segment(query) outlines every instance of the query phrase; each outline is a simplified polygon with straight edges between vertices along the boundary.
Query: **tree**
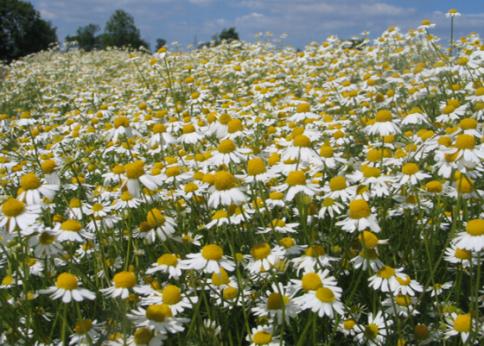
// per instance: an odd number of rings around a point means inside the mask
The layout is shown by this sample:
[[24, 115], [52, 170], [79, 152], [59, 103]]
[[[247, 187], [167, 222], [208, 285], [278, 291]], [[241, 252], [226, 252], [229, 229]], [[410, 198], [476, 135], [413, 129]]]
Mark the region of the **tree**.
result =
[[239, 39], [239, 35], [234, 27], [231, 27], [227, 29], [224, 28], [218, 36], [218, 41], [222, 41], [225, 40], [229, 42], [236, 40], [238, 41]]
[[157, 50], [165, 46], [166, 44], [166, 40], [162, 38], [158, 38], [156, 41], [156, 50]]
[[76, 35], [72, 36], [67, 36], [65, 41], [76, 41], [78, 44], [80, 49], [87, 50], [85, 51], [90, 51], [96, 48], [102, 48], [101, 36], [96, 36], [96, 34], [100, 29], [98, 25], [93, 24], [89, 24], [78, 28], [76, 32]]
[[46, 49], [53, 43], [57, 42], [56, 30], [49, 22], [42, 19], [38, 11], [35, 10], [32, 4], [18, 0], [0, 0], [0, 60], [10, 61], [17, 58]]
[[127, 46], [136, 49], [142, 46], [149, 49], [148, 43], [141, 39], [139, 30], [136, 26], [133, 17], [125, 11], [117, 9], [112, 15], [106, 24], [103, 39], [106, 47], [110, 46], [121, 47]]

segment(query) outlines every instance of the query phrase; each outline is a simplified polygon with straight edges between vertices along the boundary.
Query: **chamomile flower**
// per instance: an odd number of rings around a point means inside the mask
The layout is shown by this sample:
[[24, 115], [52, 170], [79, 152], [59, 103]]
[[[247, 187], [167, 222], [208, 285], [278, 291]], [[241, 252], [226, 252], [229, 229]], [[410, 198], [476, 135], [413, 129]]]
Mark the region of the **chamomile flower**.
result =
[[447, 326], [447, 330], [445, 333], [446, 339], [455, 336], [459, 336], [464, 344], [469, 337], [472, 330], [473, 324], [473, 319], [471, 313], [456, 314], [458, 313], [453, 313], [446, 318]]
[[221, 268], [223, 268], [229, 271], [233, 271], [235, 267], [234, 262], [224, 255], [224, 251], [219, 245], [215, 244], [207, 244], [201, 248], [200, 253], [193, 253], [186, 255], [187, 259], [182, 261], [182, 268], [186, 270], [195, 270], [199, 271], [201, 270], [206, 273], [215, 273], [220, 272]]
[[127, 179], [125, 182], [127, 186], [129, 193], [136, 197], [139, 197], [141, 192], [141, 184], [150, 190], [156, 190], [158, 186], [160, 186], [162, 182], [160, 178], [145, 173], [144, 162], [140, 160], [125, 164], [125, 171]]
[[21, 191], [18, 196], [18, 199], [24, 202], [28, 205], [42, 205], [43, 201], [43, 197], [51, 200], [54, 198], [56, 193], [59, 189], [59, 185], [48, 184], [42, 183], [41, 179], [37, 177], [36, 173], [28, 173], [20, 177], [20, 185]]
[[215, 208], [221, 205], [226, 206], [233, 205], [239, 205], [243, 203], [247, 200], [246, 196], [237, 185], [237, 180], [230, 172], [222, 170], [223, 171], [217, 171], [213, 176], [213, 186], [211, 189], [211, 193], [208, 202], [210, 206]]
[[348, 216], [344, 219], [336, 223], [336, 225], [341, 227], [345, 231], [351, 233], [357, 231], [362, 231], [366, 229], [370, 229], [374, 232], [380, 232], [380, 227], [378, 223], [374, 214], [372, 214], [371, 209], [367, 201], [360, 199], [354, 199], [349, 204]]
[[281, 344], [279, 337], [273, 334], [273, 328], [268, 325], [261, 325], [251, 329], [251, 334], [246, 336], [246, 341], [250, 342], [250, 346], [277, 346]]
[[278, 323], [289, 323], [290, 319], [296, 316], [300, 311], [299, 306], [295, 303], [294, 298], [295, 293], [293, 288], [289, 286], [286, 287], [280, 283], [275, 283], [271, 286], [271, 290], [266, 291], [266, 294], [252, 310], [253, 315], [267, 317], [273, 319]]
[[127, 299], [131, 291], [136, 285], [137, 281], [135, 273], [128, 271], [117, 272], [113, 277], [112, 282], [112, 286], [104, 289], [99, 290], [107, 297], [115, 298], [119, 297], [123, 299]]
[[54, 228], [53, 231], [57, 238], [57, 241], [62, 242], [75, 242], [82, 243], [89, 239], [94, 239], [94, 234], [90, 233], [85, 230], [80, 222], [74, 219], [69, 219], [57, 224]]
[[393, 323], [391, 319], [386, 318], [380, 310], [376, 314], [370, 313], [368, 316], [368, 323], [360, 325], [362, 327], [358, 329], [356, 336], [357, 340], [361, 343], [365, 343], [369, 345], [384, 345], [389, 332], [388, 328], [392, 326]]
[[1, 207], [0, 214], [0, 227], [4, 227], [7, 232], [12, 232], [16, 229], [17, 225], [19, 229], [23, 231], [28, 231], [36, 221], [37, 217], [40, 212], [39, 206], [35, 205], [27, 205], [23, 202], [14, 198], [10, 197], [4, 201]]
[[381, 109], [376, 113], [373, 125], [368, 125], [364, 130], [370, 135], [386, 136], [400, 133], [400, 129], [396, 123], [392, 121], [392, 114], [390, 110], [385, 109]]
[[400, 285], [397, 278], [402, 276], [402, 269], [399, 268], [395, 268], [385, 265], [377, 271], [375, 275], [371, 276], [368, 280], [369, 281], [369, 285], [372, 289], [381, 291], [382, 292], [388, 292], [395, 293]]
[[292, 201], [299, 194], [303, 194], [308, 196], [312, 196], [316, 194], [319, 190], [317, 185], [307, 181], [305, 172], [300, 170], [295, 171], [291, 171], [287, 176], [285, 183], [281, 185], [277, 188], [279, 192], [286, 191], [285, 201]]
[[158, 257], [157, 261], [151, 265], [151, 267], [147, 269], [146, 274], [153, 274], [157, 272], [161, 272], [167, 274], [169, 278], [177, 279], [181, 276], [182, 272], [181, 266], [181, 262], [179, 258], [176, 254], [170, 253], [166, 253]]
[[86, 299], [90, 300], [94, 300], [96, 298], [95, 293], [91, 291], [84, 288], [80, 287], [80, 282], [77, 276], [68, 272], [63, 272], [57, 276], [55, 286], [52, 286], [44, 290], [40, 290], [40, 293], [45, 294], [49, 294], [52, 299], [56, 300], [61, 298], [63, 303], [69, 303], [73, 300], [77, 302], [80, 302]]
[[458, 233], [454, 241], [456, 246], [463, 249], [475, 252], [478, 252], [484, 249], [484, 219], [474, 219], [468, 221], [466, 225], [466, 231]]
[[280, 248], [276, 247], [272, 248], [268, 243], [261, 243], [259, 244], [253, 245], [250, 251], [249, 262], [247, 265], [248, 270], [252, 273], [256, 274], [261, 272], [265, 272], [269, 270], [281, 260], [283, 254]]
[[170, 306], [166, 304], [151, 304], [145, 308], [139, 307], [128, 314], [128, 317], [135, 322], [136, 327], [145, 327], [153, 329], [162, 334], [173, 334], [181, 332], [185, 329], [184, 324], [190, 321], [186, 318], [178, 317], [173, 316]]
[[304, 272], [313, 272], [331, 266], [333, 261], [334, 262], [338, 261], [338, 259], [327, 254], [325, 248], [321, 245], [315, 245], [308, 246], [305, 250], [303, 254], [291, 260], [298, 273], [302, 270]]

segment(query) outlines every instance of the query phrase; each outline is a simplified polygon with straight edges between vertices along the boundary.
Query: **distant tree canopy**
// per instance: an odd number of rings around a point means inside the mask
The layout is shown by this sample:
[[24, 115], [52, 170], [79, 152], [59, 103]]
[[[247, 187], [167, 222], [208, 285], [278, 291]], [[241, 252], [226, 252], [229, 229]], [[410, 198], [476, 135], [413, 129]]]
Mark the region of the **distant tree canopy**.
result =
[[239, 35], [236, 30], [235, 27], [231, 27], [227, 29], [224, 28], [218, 36], [218, 41], [220, 42], [225, 40], [231, 42], [229, 41], [239, 40]]
[[100, 27], [94, 24], [90, 24], [78, 28], [75, 35], [66, 37], [66, 41], [71, 42], [76, 41], [79, 48], [88, 51], [95, 49], [102, 49], [108, 47], [129, 47], [135, 49], [142, 47], [149, 48], [149, 46], [147, 42], [141, 39], [139, 30], [136, 26], [133, 17], [128, 13], [122, 10], [116, 10], [105, 25], [104, 33], [96, 35], [96, 33], [100, 31]]
[[136, 27], [133, 16], [122, 10], [116, 10], [105, 25], [105, 29], [103, 37], [104, 44], [106, 47], [111, 46], [120, 47], [127, 46], [135, 49], [142, 46], [147, 48], [149, 47], [148, 43], [141, 39], [139, 29]]
[[156, 50], [157, 50], [165, 46], [167, 42], [166, 41], [166, 40], [162, 38], [158, 38], [156, 41]]
[[94, 24], [90, 24], [77, 28], [76, 35], [72, 36], [67, 36], [65, 40], [70, 42], [75, 41], [78, 43], [80, 49], [87, 50], [85, 51], [90, 51], [97, 48], [102, 48], [102, 37], [96, 34], [100, 29], [98, 25]]
[[0, 0], [0, 60], [10, 61], [17, 58], [48, 48], [50, 44], [57, 42], [56, 30], [49, 22], [42, 19], [38, 11], [35, 10], [32, 4], [18, 0]]

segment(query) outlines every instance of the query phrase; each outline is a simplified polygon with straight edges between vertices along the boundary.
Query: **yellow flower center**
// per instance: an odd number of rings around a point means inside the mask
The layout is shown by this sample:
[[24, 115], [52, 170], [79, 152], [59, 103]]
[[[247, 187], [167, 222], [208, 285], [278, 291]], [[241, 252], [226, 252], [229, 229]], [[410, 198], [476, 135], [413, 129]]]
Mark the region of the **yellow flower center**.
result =
[[260, 332], [256, 332], [252, 337], [252, 342], [257, 345], [265, 345], [271, 342], [272, 340], [272, 334], [266, 331], [258, 331]]
[[389, 266], [384, 266], [377, 272], [377, 276], [378, 276], [384, 279], [389, 279], [393, 276], [395, 275], [395, 269]]
[[55, 239], [55, 236], [50, 234], [46, 232], [44, 232], [39, 236], [39, 240], [40, 244], [45, 245], [49, 245], [53, 243]]
[[228, 190], [236, 186], [236, 180], [235, 178], [230, 172], [226, 171], [219, 171], [214, 174], [214, 185], [217, 190]]
[[379, 177], [381, 173], [381, 171], [379, 168], [375, 167], [367, 166], [363, 166], [361, 169], [362, 172], [365, 178], [375, 177]]
[[397, 305], [402, 306], [408, 306], [411, 304], [411, 300], [409, 296], [407, 295], [398, 295], [395, 297], [395, 301]]
[[455, 319], [453, 325], [453, 327], [457, 332], [462, 333], [466, 333], [470, 332], [471, 328], [471, 317], [470, 313], [466, 313], [468, 314], [459, 314]]
[[155, 133], [160, 134], [160, 133], [164, 133], [166, 130], [166, 128], [164, 124], [159, 124], [159, 123], [154, 125], [152, 130], [154, 134]]
[[64, 231], [74, 232], [78, 232], [81, 230], [82, 226], [79, 221], [71, 219], [64, 221], [61, 225], [61, 229]]
[[201, 251], [202, 256], [207, 260], [211, 260], [218, 261], [222, 258], [224, 254], [223, 249], [219, 246], [215, 244], [210, 244], [204, 246]]
[[282, 309], [283, 306], [287, 305], [289, 301], [289, 297], [286, 296], [276, 292], [272, 292], [269, 296], [267, 300], [267, 309], [272, 310], [278, 310]]
[[223, 298], [226, 300], [232, 300], [236, 298], [238, 294], [238, 289], [234, 287], [230, 286], [229, 286], [223, 289]]
[[305, 135], [301, 134], [294, 137], [293, 142], [294, 146], [299, 147], [309, 147], [311, 146], [311, 142], [309, 138]]
[[14, 198], [9, 197], [3, 204], [2, 207], [2, 211], [5, 216], [10, 217], [15, 217], [19, 215], [23, 212], [25, 208], [25, 204], [22, 202]]
[[12, 276], [11, 275], [7, 275], [4, 277], [3, 278], [1, 282], [1, 285], [7, 286], [13, 284], [14, 280]]
[[356, 321], [352, 319], [348, 319], [343, 322], [343, 328], [346, 330], [351, 330], [355, 327], [356, 323]]
[[69, 207], [72, 208], [79, 208], [81, 206], [81, 202], [80, 200], [76, 198], [72, 198], [69, 203]]
[[406, 275], [401, 275], [403, 276], [397, 276], [396, 278], [400, 285], [404, 286], [408, 286], [411, 282], [411, 278], [410, 277]]
[[461, 260], [470, 260], [471, 258], [471, 252], [465, 249], [460, 248], [456, 248], [454, 254], [455, 257]]
[[182, 130], [183, 134], [187, 134], [194, 133], [195, 131], [195, 126], [192, 124], [187, 124], [183, 126]]
[[74, 327], [74, 330], [76, 334], [85, 334], [91, 330], [92, 326], [93, 325], [92, 320], [88, 319], [83, 319], [85, 320], [81, 320], [77, 321]]
[[367, 248], [372, 249], [376, 247], [377, 247], [379, 239], [376, 235], [376, 234], [370, 231], [366, 230], [359, 235], [359, 238], [362, 243], [363, 241], [364, 246]]
[[94, 205], [93, 203], [92, 210], [95, 212], [99, 212], [103, 210], [104, 208], [104, 206], [103, 205], [99, 203], [95, 203]]
[[332, 191], [336, 191], [345, 189], [347, 186], [345, 177], [341, 176], [336, 176], [332, 178], [331, 177], [329, 184], [330, 187]]
[[281, 239], [280, 238], [279, 244], [285, 248], [289, 248], [295, 245], [296, 243], [294, 239], [295, 238], [289, 237], [285, 237]]
[[467, 149], [473, 149], [475, 146], [475, 137], [471, 135], [465, 134], [461, 134], [456, 137], [456, 140], [455, 147], [462, 150]]
[[153, 338], [154, 334], [154, 331], [150, 329], [145, 327], [140, 327], [142, 328], [137, 328], [134, 333], [134, 338], [136, 345], [148, 345]]
[[163, 288], [162, 292], [163, 298], [163, 302], [167, 304], [172, 305], [177, 304], [181, 299], [181, 292], [180, 288], [174, 285], [168, 285]]
[[304, 274], [301, 281], [302, 285], [302, 288], [306, 291], [312, 291], [316, 290], [321, 287], [322, 287], [322, 282], [320, 277], [318, 274], [313, 272], [309, 272], [309, 273]]
[[443, 188], [442, 183], [438, 182], [440, 181], [435, 180], [429, 182], [425, 185], [428, 192], [435, 193], [441, 193]]
[[374, 323], [369, 323], [365, 328], [365, 334], [368, 339], [374, 339], [377, 337], [379, 330], [379, 329], [378, 325]]
[[375, 118], [376, 122], [388, 122], [392, 120], [392, 115], [390, 111], [385, 109], [381, 109], [383, 110], [380, 110], [376, 113]]
[[418, 164], [414, 163], [407, 163], [403, 165], [402, 169], [402, 173], [406, 175], [413, 175], [419, 171], [419, 167]]
[[220, 272], [218, 273], [213, 273], [211, 277], [212, 283], [213, 284], [216, 286], [218, 286], [225, 285], [229, 283], [229, 277], [227, 272], [222, 268], [220, 268]]
[[128, 191], [124, 191], [121, 195], [120, 198], [122, 201], [126, 202], [132, 199], [133, 197]]
[[33, 190], [38, 188], [41, 184], [41, 180], [37, 177], [35, 173], [27, 173], [20, 178], [20, 187], [25, 190]]
[[326, 252], [323, 246], [319, 245], [311, 245], [313, 246], [309, 246], [305, 251], [305, 255], [311, 257], [317, 257], [325, 255]]
[[255, 176], [263, 173], [266, 172], [266, 169], [264, 161], [260, 158], [253, 158], [248, 161], [247, 165], [247, 169], [248, 175], [253, 176]]
[[286, 182], [289, 186], [304, 185], [306, 184], [306, 177], [304, 172], [302, 171], [293, 171], [289, 173], [286, 179]]
[[357, 199], [350, 202], [349, 207], [349, 217], [353, 219], [359, 219], [368, 217], [370, 214], [370, 208], [367, 202], [366, 201], [361, 199]]
[[129, 119], [125, 116], [119, 116], [114, 119], [114, 126], [115, 128], [124, 127], [129, 127]]
[[459, 125], [462, 130], [474, 129], [477, 128], [478, 123], [477, 120], [476, 120], [472, 118], [465, 118], [460, 121]]
[[180, 175], [181, 171], [180, 167], [178, 166], [173, 166], [166, 169], [166, 175], [169, 177], [174, 177]]
[[285, 196], [284, 195], [282, 192], [274, 191], [269, 194], [269, 198], [273, 200], [283, 200], [281, 199]]
[[417, 324], [415, 327], [414, 334], [415, 332], [416, 339], [421, 340], [422, 340], [426, 339], [429, 335], [429, 331], [428, 327], [424, 324]]
[[172, 313], [170, 307], [166, 304], [154, 304], [147, 307], [145, 315], [147, 319], [157, 322], [164, 322], [166, 318], [172, 317]]
[[146, 220], [149, 225], [153, 228], [163, 225], [165, 222], [165, 217], [159, 209], [155, 208], [152, 208], [147, 214]]
[[78, 286], [78, 280], [76, 276], [70, 273], [65, 272], [58, 275], [56, 281], [56, 287], [62, 289], [69, 290], [73, 290], [77, 288]]
[[222, 153], [226, 154], [232, 152], [236, 149], [236, 146], [234, 142], [229, 139], [221, 140], [217, 148], [219, 152]]
[[323, 206], [325, 207], [329, 207], [333, 205], [334, 205], [335, 202], [334, 199], [333, 199], [329, 197], [326, 198], [325, 197], [322, 203]]
[[253, 246], [251, 249], [251, 254], [254, 259], [259, 260], [266, 258], [271, 252], [271, 248], [268, 243], [261, 243], [263, 244], [258, 244]]
[[233, 119], [229, 121], [228, 126], [228, 132], [230, 133], [234, 133], [242, 130], [244, 128], [240, 119]]
[[113, 281], [115, 288], [131, 288], [135, 286], [136, 284], [136, 277], [134, 273], [129, 271], [121, 271], [123, 272], [116, 273], [113, 278]]
[[325, 158], [329, 158], [333, 157], [333, 148], [331, 146], [327, 145], [322, 145], [320, 149], [320, 155]]
[[317, 289], [315, 294], [319, 301], [326, 303], [331, 303], [335, 301], [337, 299], [336, 298], [332, 290], [326, 287], [321, 287]]
[[157, 260], [157, 264], [161, 265], [172, 266], [176, 266], [178, 261], [178, 259], [176, 255], [174, 254], [168, 253], [160, 256]]
[[310, 112], [310, 104], [306, 103], [299, 103], [296, 109], [296, 113], [305, 113]]
[[134, 162], [126, 164], [124, 168], [125, 168], [126, 174], [129, 180], [130, 179], [137, 179], [142, 176], [143, 176], [145, 172], [144, 169], [144, 162], [140, 160]]
[[484, 235], [484, 219], [473, 219], [468, 222], [466, 228], [467, 233], [473, 236], [480, 236]]
[[184, 187], [184, 191], [187, 193], [192, 193], [198, 190], [199, 188], [197, 184], [193, 182], [188, 182]]
[[54, 160], [50, 159], [46, 160], [41, 162], [41, 168], [43, 172], [48, 174], [53, 172], [56, 167], [56, 163]]

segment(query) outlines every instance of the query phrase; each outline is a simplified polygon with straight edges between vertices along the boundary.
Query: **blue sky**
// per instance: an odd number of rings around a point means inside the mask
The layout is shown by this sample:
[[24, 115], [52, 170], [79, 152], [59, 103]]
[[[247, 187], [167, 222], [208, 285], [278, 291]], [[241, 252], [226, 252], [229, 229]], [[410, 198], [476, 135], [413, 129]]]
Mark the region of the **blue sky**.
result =
[[31, 0], [32, 4], [40, 11], [43, 17], [51, 21], [57, 28], [59, 38], [63, 39], [66, 35], [74, 33], [78, 26], [94, 23], [103, 28], [106, 21], [115, 9], [123, 9], [132, 14], [143, 38], [153, 46], [156, 38], [161, 37], [170, 42], [177, 41], [184, 45], [194, 42], [196, 36], [197, 42], [209, 40], [214, 33], [219, 32], [225, 27], [235, 26], [242, 39], [252, 41], [257, 32], [272, 32], [275, 37], [287, 32], [287, 43], [300, 48], [312, 41], [321, 41], [332, 33], [344, 39], [368, 30], [372, 36], [377, 36], [390, 25], [396, 25], [405, 30], [412, 27], [417, 27], [422, 19], [428, 18], [438, 25], [433, 31], [444, 39], [449, 37], [449, 20], [444, 16], [448, 9], [456, 7], [463, 16], [456, 19], [456, 32], [458, 36], [475, 31], [484, 37], [484, 0]]

